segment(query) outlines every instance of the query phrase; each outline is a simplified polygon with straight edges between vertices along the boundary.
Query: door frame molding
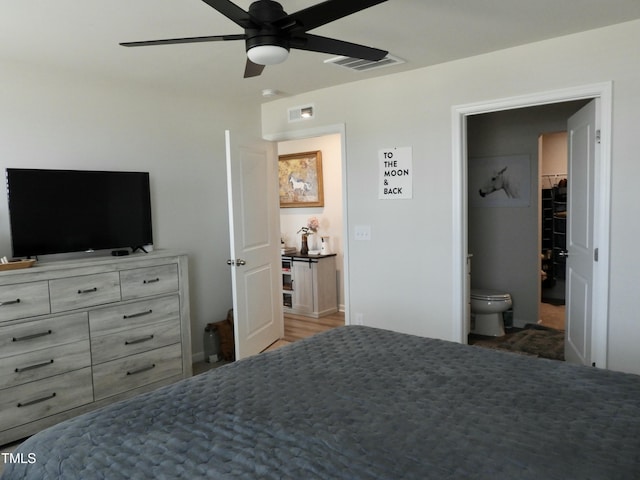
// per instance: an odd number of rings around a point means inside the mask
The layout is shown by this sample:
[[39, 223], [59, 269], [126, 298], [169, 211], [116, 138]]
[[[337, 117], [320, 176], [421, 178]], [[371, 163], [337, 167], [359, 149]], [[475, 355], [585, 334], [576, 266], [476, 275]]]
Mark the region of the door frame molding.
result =
[[455, 342], [467, 343], [466, 326], [469, 310], [466, 280], [467, 275], [468, 233], [467, 175], [468, 171], [467, 132], [467, 116], [586, 99], [599, 99], [598, 113], [601, 133], [600, 154], [596, 159], [594, 198], [594, 244], [599, 250], [599, 259], [594, 264], [592, 303], [591, 362], [600, 368], [607, 368], [609, 285], [609, 248], [611, 185], [612, 92], [613, 86], [611, 81], [599, 83], [455, 106], [452, 107], [452, 211], [453, 215], [452, 230], [453, 276], [452, 337]]
[[344, 299], [345, 324], [350, 324], [350, 296], [349, 267], [349, 243], [347, 240], [349, 235], [348, 208], [348, 189], [346, 141], [346, 125], [342, 123], [304, 129], [280, 132], [271, 134], [263, 134], [263, 139], [269, 141], [275, 142], [297, 140], [324, 136], [326, 135], [339, 134], [341, 138], [341, 159], [342, 181], [343, 237], [342, 245], [343, 253], [343, 277]]

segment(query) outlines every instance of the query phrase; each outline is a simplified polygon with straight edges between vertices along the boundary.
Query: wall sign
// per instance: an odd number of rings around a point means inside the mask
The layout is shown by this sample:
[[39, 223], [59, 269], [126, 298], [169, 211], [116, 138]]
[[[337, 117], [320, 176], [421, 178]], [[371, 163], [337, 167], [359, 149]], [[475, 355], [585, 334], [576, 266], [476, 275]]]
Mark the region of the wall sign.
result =
[[412, 147], [395, 147], [393, 148], [379, 150], [379, 199], [412, 199]]

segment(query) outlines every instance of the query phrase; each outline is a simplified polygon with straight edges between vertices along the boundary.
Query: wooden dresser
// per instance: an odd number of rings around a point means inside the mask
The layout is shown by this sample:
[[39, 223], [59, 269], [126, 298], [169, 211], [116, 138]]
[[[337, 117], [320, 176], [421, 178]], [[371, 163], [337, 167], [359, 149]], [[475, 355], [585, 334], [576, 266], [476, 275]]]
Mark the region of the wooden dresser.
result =
[[188, 283], [188, 260], [186, 255], [168, 251], [157, 251], [146, 254], [41, 263], [27, 269], [0, 272], [0, 445], [23, 438], [57, 422], [115, 401], [141, 393], [192, 375]]

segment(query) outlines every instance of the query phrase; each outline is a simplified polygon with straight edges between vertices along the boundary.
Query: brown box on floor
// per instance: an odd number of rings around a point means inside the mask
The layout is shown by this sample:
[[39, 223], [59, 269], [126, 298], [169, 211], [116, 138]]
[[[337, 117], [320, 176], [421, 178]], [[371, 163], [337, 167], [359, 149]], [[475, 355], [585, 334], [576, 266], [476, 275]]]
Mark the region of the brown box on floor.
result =
[[235, 359], [234, 330], [233, 332], [233, 310], [229, 310], [227, 317], [227, 319], [219, 322], [210, 324], [217, 327], [220, 340], [220, 346], [222, 358], [226, 361], [234, 361]]

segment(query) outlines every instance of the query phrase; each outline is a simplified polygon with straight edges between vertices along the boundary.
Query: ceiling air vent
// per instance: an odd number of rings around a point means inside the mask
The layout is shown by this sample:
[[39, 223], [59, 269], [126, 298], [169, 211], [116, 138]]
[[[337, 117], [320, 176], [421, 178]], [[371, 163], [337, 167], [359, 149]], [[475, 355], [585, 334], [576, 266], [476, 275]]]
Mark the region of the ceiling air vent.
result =
[[288, 121], [291, 122], [305, 120], [314, 119], [314, 108], [313, 104], [308, 105], [288, 108]]
[[337, 65], [346, 68], [357, 71], [365, 71], [405, 63], [405, 61], [397, 57], [388, 54], [386, 57], [378, 61], [372, 61], [349, 57], [341, 56], [326, 60], [323, 62], [325, 63]]

